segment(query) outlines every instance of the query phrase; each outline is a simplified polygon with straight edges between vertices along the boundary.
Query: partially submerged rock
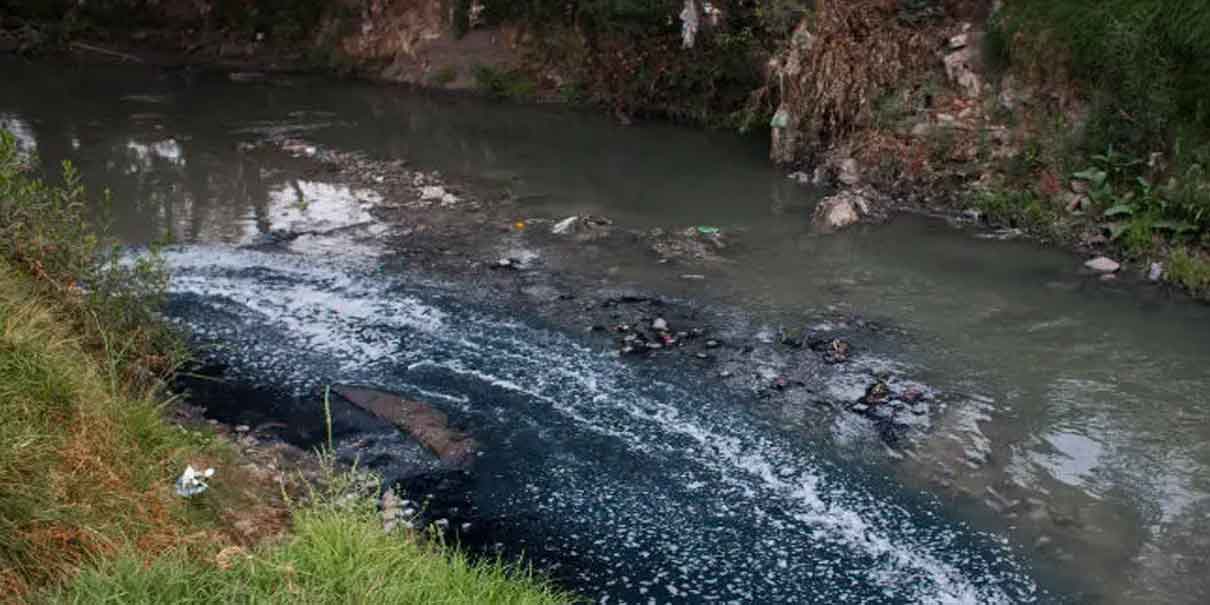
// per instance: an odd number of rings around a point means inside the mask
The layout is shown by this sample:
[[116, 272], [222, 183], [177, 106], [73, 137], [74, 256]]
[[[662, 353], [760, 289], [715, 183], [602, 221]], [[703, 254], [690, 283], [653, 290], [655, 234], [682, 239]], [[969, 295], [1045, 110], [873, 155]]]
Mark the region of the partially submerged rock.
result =
[[467, 466], [472, 462], [478, 450], [478, 443], [470, 436], [449, 426], [447, 415], [428, 404], [405, 399], [391, 393], [372, 389], [346, 386], [337, 386], [333, 391], [354, 405], [394, 424], [436, 455], [445, 464], [458, 467]]
[[820, 201], [814, 212], [813, 222], [816, 227], [824, 231], [835, 231], [859, 222], [862, 218], [871, 215], [871, 204], [869, 198], [863, 193], [857, 190], [849, 189], [827, 197]]
[[1121, 264], [1105, 256], [1101, 256], [1085, 262], [1085, 267], [1099, 273], [1114, 273], [1120, 270]]

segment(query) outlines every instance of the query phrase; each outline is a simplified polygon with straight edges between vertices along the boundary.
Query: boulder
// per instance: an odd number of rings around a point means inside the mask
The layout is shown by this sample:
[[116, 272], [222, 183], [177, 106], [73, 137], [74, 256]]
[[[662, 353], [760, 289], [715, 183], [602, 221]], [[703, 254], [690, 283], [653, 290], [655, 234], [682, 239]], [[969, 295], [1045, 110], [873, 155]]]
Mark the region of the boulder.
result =
[[849, 226], [860, 221], [862, 217], [870, 214], [870, 202], [863, 194], [853, 190], [846, 190], [821, 200], [815, 210], [813, 220], [815, 226], [824, 231], [835, 231]]
[[1090, 260], [1085, 263], [1085, 267], [1099, 273], [1107, 274], [1117, 272], [1121, 267], [1120, 263], [1104, 256], [1101, 256]]
[[448, 417], [444, 413], [425, 403], [404, 399], [394, 394], [372, 389], [347, 386], [336, 386], [333, 391], [354, 405], [397, 426], [434, 454], [445, 464], [457, 467], [468, 466], [474, 459], [478, 451], [478, 443], [470, 436], [449, 426]]

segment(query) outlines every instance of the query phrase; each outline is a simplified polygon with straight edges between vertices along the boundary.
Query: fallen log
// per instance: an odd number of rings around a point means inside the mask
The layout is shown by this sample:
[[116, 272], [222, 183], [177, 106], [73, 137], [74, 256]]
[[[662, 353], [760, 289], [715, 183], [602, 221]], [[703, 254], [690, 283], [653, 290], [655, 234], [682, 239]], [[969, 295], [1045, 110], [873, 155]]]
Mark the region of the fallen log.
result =
[[450, 427], [447, 415], [426, 403], [404, 399], [395, 394], [368, 388], [345, 386], [335, 386], [332, 391], [356, 406], [395, 425], [437, 456], [446, 465], [457, 467], [467, 467], [477, 455], [478, 443], [469, 435]]

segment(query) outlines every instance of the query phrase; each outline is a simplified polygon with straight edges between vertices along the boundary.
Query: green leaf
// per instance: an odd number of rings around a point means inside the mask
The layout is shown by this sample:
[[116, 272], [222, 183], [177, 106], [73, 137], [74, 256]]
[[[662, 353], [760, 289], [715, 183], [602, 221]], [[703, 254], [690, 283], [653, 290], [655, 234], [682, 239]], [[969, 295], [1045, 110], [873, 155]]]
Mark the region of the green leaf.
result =
[[1104, 184], [1108, 176], [1106, 172], [1095, 167], [1091, 167], [1083, 171], [1077, 172], [1072, 175], [1074, 178], [1086, 181], [1098, 187], [1103, 184]]
[[1103, 215], [1108, 218], [1125, 215], [1126, 216], [1134, 215], [1135, 209], [1131, 204], [1118, 204], [1111, 207], [1104, 211]]
[[1128, 223], [1114, 223], [1105, 226], [1108, 232], [1111, 240], [1116, 240], [1128, 230], [1130, 226]]

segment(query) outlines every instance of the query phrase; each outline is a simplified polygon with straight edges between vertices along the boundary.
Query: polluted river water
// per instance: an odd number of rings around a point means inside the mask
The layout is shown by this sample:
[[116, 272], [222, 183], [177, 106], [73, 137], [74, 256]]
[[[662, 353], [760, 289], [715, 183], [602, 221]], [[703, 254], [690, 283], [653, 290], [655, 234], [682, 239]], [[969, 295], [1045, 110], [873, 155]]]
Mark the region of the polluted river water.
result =
[[[597, 603], [1202, 603], [1210, 599], [1210, 375], [1210, 309], [1158, 288], [1124, 279], [1104, 283], [1080, 272], [1081, 259], [1023, 241], [1002, 241], [934, 219], [905, 215], [831, 235], [812, 233], [808, 218], [818, 195], [768, 166], [760, 140], [654, 124], [623, 128], [592, 114], [302, 77], [236, 83], [217, 72], [1, 61], [0, 123], [49, 166], [71, 159], [92, 188], [109, 188], [114, 231], [134, 245], [170, 234], [177, 244], [166, 253], [174, 275], [169, 313], [216, 353], [233, 388], [215, 395], [215, 413], [315, 427], [317, 398], [326, 384], [360, 384], [424, 400], [446, 412], [482, 444], [483, 454], [470, 472], [444, 473], [413, 444], [353, 409], [338, 409], [338, 447], [433, 500], [471, 550], [522, 557]], [[870, 385], [864, 374], [821, 374], [808, 393], [772, 397], [710, 381], [692, 364], [620, 360], [577, 331], [502, 301], [483, 283], [434, 272], [397, 254], [372, 211], [388, 193], [338, 179], [288, 154], [247, 153], [242, 144], [278, 135], [441, 173], [451, 182], [507, 198], [516, 220], [598, 215], [637, 230], [710, 226], [735, 236], [718, 262], [662, 263], [645, 248], [595, 247], [572, 268], [552, 254], [547, 267], [602, 275], [586, 282], [633, 283], [668, 296], [729, 310], [737, 330], [771, 341], [781, 328], [850, 322], [887, 327], [860, 340], [860, 365], [922, 385], [937, 399], [905, 441], [890, 443], [869, 418], [846, 410]], [[288, 249], [264, 245], [275, 232], [333, 233], [363, 225], [363, 238], [324, 238]], [[763, 358], [757, 350], [745, 371], [776, 374], [791, 354]]]

